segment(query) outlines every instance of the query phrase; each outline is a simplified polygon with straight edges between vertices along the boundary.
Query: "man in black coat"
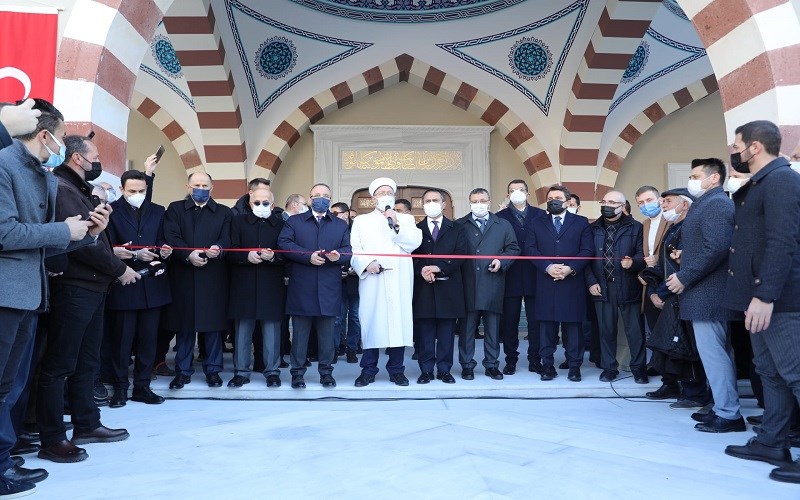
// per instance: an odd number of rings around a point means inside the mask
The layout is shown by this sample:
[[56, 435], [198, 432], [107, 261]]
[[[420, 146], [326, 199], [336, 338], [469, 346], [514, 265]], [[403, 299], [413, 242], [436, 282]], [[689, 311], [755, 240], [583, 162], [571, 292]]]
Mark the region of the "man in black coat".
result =
[[[459, 259], [437, 259], [414, 258], [414, 285], [413, 306], [414, 318], [419, 328], [419, 337], [418, 361], [421, 371], [417, 384], [428, 384], [434, 377], [434, 364], [437, 372], [435, 377], [445, 383], [456, 383], [450, 372], [453, 362], [455, 324], [458, 318], [464, 317], [465, 311], [461, 269], [463, 262]], [[466, 255], [468, 251], [462, 226], [443, 216], [445, 196], [440, 190], [430, 189], [423, 193], [423, 207], [427, 217], [416, 225], [422, 232], [422, 244], [411, 253], [415, 255]]]
[[608, 191], [600, 203], [602, 217], [591, 224], [595, 256], [603, 259], [594, 260], [586, 273], [586, 284], [594, 301], [600, 328], [602, 381], [611, 383], [619, 374], [616, 356], [618, 319], [621, 314], [631, 356], [630, 367], [636, 383], [644, 384], [648, 383], [643, 333], [641, 328], [640, 311], [642, 288], [637, 276], [638, 272], [645, 268], [643, 249], [642, 224], [622, 212], [626, 202], [625, 195], [617, 191]]
[[164, 225], [166, 243], [174, 248], [185, 248], [173, 251], [169, 273], [173, 301], [165, 310], [165, 325], [168, 330], [177, 332], [176, 374], [170, 385], [170, 389], [182, 389], [184, 385], [191, 382], [192, 368], [196, 332], [205, 334], [206, 357], [202, 363], [208, 387], [219, 387], [223, 384], [219, 374], [222, 370], [222, 348], [221, 331], [228, 327], [227, 302], [221, 294], [228, 289], [228, 275], [226, 261], [221, 257], [224, 249], [230, 246], [231, 212], [229, 208], [216, 202], [211, 196], [213, 186], [211, 176], [202, 172], [196, 172], [188, 176], [187, 190], [189, 194], [185, 199], [172, 202], [167, 208]]
[[[528, 357], [538, 359], [539, 353], [539, 328], [534, 315], [536, 280], [535, 270], [529, 261], [513, 261], [506, 275], [501, 332], [506, 365], [503, 370], [504, 375], [514, 375], [519, 355], [519, 327], [522, 305], [524, 300], [528, 331]], [[537, 217], [546, 215], [544, 211], [528, 203], [528, 185], [524, 180], [516, 179], [508, 183], [509, 206], [497, 212], [497, 216], [508, 221], [514, 230], [519, 247], [524, 251], [526, 244], [526, 235], [531, 222]]]
[[[114, 391], [110, 404], [111, 409], [125, 406], [129, 387], [128, 370], [131, 353], [135, 345], [134, 385], [131, 400], [148, 404], [163, 404], [164, 398], [153, 393], [150, 387], [151, 376], [155, 359], [159, 321], [162, 307], [171, 302], [169, 283], [163, 265], [152, 265], [161, 263], [171, 255], [172, 249], [165, 243], [163, 228], [165, 208], [150, 201], [147, 195], [149, 188], [146, 175], [142, 171], [130, 170], [122, 174], [120, 190], [123, 197], [110, 205], [115, 209], [108, 228], [109, 237], [119, 258], [143, 276], [143, 280], [124, 287], [117, 282], [111, 285], [107, 307], [113, 311], [112, 362], [115, 376]], [[127, 244], [134, 248], [126, 249]]]
[[[270, 189], [264, 187], [255, 189], [249, 195], [250, 210], [233, 218], [231, 228], [231, 251], [227, 256], [230, 266], [230, 286], [228, 306], [228, 316], [236, 321], [234, 360], [234, 375], [227, 386], [237, 388], [250, 382], [252, 363], [252, 344], [254, 328], [259, 324], [258, 334], [262, 336], [263, 373], [266, 378], [268, 388], [281, 386], [279, 366], [280, 362], [280, 328], [285, 306], [284, 266], [285, 260], [280, 254], [276, 253], [278, 237], [285, 223], [280, 214], [273, 212], [274, 196]], [[242, 248], [259, 250], [235, 251]]]
[[751, 179], [734, 194], [735, 222], [730, 252], [724, 307], [739, 312], [744, 311], [746, 328], [750, 331], [756, 369], [763, 382], [765, 412], [757, 435], [744, 446], [728, 446], [725, 453], [741, 458], [764, 461], [780, 466], [769, 474], [771, 479], [800, 484], [800, 460], [791, 462], [788, 437], [794, 409], [800, 401], [800, 176], [792, 171], [787, 160], [779, 155], [781, 135], [777, 125], [766, 121], [754, 121], [737, 128], [730, 165], [737, 171], [753, 173]]

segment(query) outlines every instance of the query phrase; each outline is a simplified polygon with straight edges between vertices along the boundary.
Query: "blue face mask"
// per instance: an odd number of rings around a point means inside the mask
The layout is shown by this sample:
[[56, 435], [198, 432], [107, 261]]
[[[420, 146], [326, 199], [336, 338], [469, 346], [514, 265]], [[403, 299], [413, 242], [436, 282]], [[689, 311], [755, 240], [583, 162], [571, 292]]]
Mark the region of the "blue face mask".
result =
[[330, 204], [330, 200], [323, 197], [311, 198], [311, 207], [314, 212], [319, 213], [325, 213], [328, 211]]
[[661, 211], [660, 206], [658, 202], [654, 201], [655, 202], [646, 203], [638, 208], [645, 217], [650, 218], [657, 216]]
[[210, 196], [210, 189], [193, 188], [191, 197], [195, 202], [200, 204], [205, 203], [209, 200]]
[[54, 168], [63, 164], [66, 158], [65, 156], [66, 152], [66, 146], [58, 141], [53, 134], [48, 131], [47, 132], [59, 146], [59, 153], [57, 154], [52, 151], [45, 142], [44, 145], [50, 155], [47, 161], [42, 164], [46, 167]]

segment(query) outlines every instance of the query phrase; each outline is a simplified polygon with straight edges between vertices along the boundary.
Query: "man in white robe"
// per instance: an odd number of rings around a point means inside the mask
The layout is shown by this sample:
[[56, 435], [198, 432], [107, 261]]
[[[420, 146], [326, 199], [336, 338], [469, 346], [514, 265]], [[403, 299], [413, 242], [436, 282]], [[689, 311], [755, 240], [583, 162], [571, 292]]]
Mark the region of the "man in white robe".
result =
[[351, 233], [351, 244], [353, 251], [351, 266], [359, 277], [359, 317], [361, 322], [363, 354], [360, 364], [362, 372], [355, 382], [355, 387], [364, 387], [375, 380], [380, 349], [387, 348], [389, 358], [386, 367], [391, 382], [406, 387], [409, 383], [403, 372], [404, 347], [413, 345], [413, 321], [412, 306], [413, 284], [413, 263], [411, 257], [389, 257], [373, 254], [409, 254], [422, 243], [422, 231], [416, 227], [414, 216], [407, 214], [399, 214], [394, 211], [396, 184], [393, 180], [385, 177], [376, 179], [368, 187], [376, 207], [373, 212], [358, 216], [353, 222]]

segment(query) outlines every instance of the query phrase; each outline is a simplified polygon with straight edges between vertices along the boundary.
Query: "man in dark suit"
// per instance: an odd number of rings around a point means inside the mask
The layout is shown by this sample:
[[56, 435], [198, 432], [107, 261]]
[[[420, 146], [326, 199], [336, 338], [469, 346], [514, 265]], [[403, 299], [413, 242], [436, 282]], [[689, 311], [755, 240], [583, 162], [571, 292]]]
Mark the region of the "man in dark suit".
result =
[[[458, 259], [432, 259], [414, 258], [414, 285], [413, 306], [414, 318], [419, 328], [419, 363], [421, 374], [417, 381], [418, 384], [428, 384], [434, 377], [434, 364], [436, 368], [436, 378], [446, 383], [456, 383], [450, 371], [453, 363], [455, 321], [465, 315], [463, 286], [461, 270], [463, 262]], [[462, 226], [443, 216], [445, 193], [435, 189], [429, 189], [423, 195], [423, 207], [427, 217], [416, 225], [422, 232], [422, 244], [412, 253], [416, 255], [467, 255], [466, 241]]]
[[[465, 261], [462, 267], [466, 305], [465, 331], [459, 337], [459, 361], [462, 367], [462, 378], [469, 380], [474, 379], [474, 369], [477, 364], [474, 359], [475, 349], [475, 333], [482, 315], [484, 324], [484, 355], [483, 364], [486, 376], [499, 381], [504, 377], [499, 368], [499, 339], [500, 317], [502, 313], [506, 273], [514, 262], [512, 259], [477, 259]], [[512, 257], [519, 255], [520, 251], [513, 228], [509, 222], [489, 212], [490, 198], [488, 191], [483, 188], [472, 189], [469, 197], [471, 213], [456, 221], [462, 226], [466, 237], [469, 255], [507, 256]]]
[[[531, 267], [538, 271], [535, 295], [535, 317], [540, 327], [538, 344], [541, 348], [534, 359], [529, 358], [529, 371], [540, 372], [542, 380], [551, 380], [558, 375], [554, 366], [554, 355], [558, 338], [558, 329], [560, 324], [566, 352], [569, 381], [581, 381], [580, 367], [583, 360], [584, 344], [581, 325], [586, 318], [585, 282], [584, 273], [589, 261], [584, 258], [592, 256], [591, 232], [587, 218], [566, 211], [570, 193], [566, 187], [557, 185], [549, 188], [547, 195], [547, 215], [531, 221], [526, 239], [525, 255], [534, 256], [552, 256], [552, 259], [534, 259]], [[537, 333], [532, 331], [529, 338]]]
[[[115, 209], [108, 228], [109, 237], [113, 245], [126, 245], [114, 247], [115, 254], [134, 270], [145, 273], [140, 281], [124, 287], [117, 283], [112, 284], [109, 294], [108, 308], [113, 311], [112, 362], [115, 375], [114, 392], [109, 406], [113, 408], [125, 406], [129, 384], [128, 369], [131, 353], [135, 343], [134, 387], [131, 400], [148, 404], [163, 404], [164, 398], [153, 393], [150, 386], [155, 354], [161, 308], [171, 302], [169, 282], [162, 265], [152, 266], [168, 258], [173, 251], [164, 241], [163, 223], [165, 208], [147, 200], [148, 185], [146, 176], [142, 171], [130, 170], [122, 174], [120, 187], [123, 197], [110, 205]], [[129, 244], [135, 249], [125, 249]]]
[[[511, 375], [515, 373], [519, 355], [519, 324], [523, 300], [524, 300], [528, 329], [528, 358], [539, 359], [539, 330], [534, 314], [536, 275], [534, 268], [528, 261], [513, 261], [506, 275], [501, 334], [506, 363], [502, 374]], [[509, 206], [497, 212], [497, 216], [508, 221], [514, 230], [519, 247], [523, 252], [526, 245], [526, 236], [529, 226], [534, 219], [545, 214], [543, 210], [528, 204], [528, 184], [522, 179], [511, 180], [507, 187]]]
[[306, 388], [304, 378], [309, 336], [312, 326], [316, 329], [318, 341], [318, 366], [321, 386], [328, 388], [336, 387], [336, 382], [332, 376], [334, 352], [334, 321], [341, 309], [341, 266], [349, 263], [351, 250], [348, 223], [330, 214], [329, 210], [332, 194], [329, 185], [317, 184], [311, 188], [310, 196], [311, 210], [302, 214], [298, 214], [287, 219], [278, 239], [278, 246], [285, 251], [284, 255], [292, 264], [289, 271], [289, 281], [285, 312], [292, 317], [293, 335], [291, 353], [292, 388], [299, 389]]
[[640, 314], [642, 287], [636, 275], [645, 267], [643, 247], [642, 224], [622, 212], [627, 200], [620, 191], [608, 191], [601, 201], [601, 217], [590, 225], [592, 231], [594, 256], [603, 258], [594, 260], [586, 273], [586, 284], [594, 301], [600, 330], [602, 371], [600, 381], [612, 382], [619, 374], [616, 356], [617, 346], [618, 319], [621, 314], [631, 356], [630, 366], [634, 381], [641, 384], [648, 383], [643, 333], [641, 327]]
[[181, 389], [192, 380], [196, 333], [203, 333], [206, 351], [203, 367], [208, 387], [221, 387], [222, 380], [219, 374], [222, 370], [222, 348], [221, 331], [228, 327], [226, 301], [221, 299], [219, 292], [228, 288], [227, 264], [222, 257], [223, 250], [230, 246], [230, 234], [231, 212], [229, 208], [216, 202], [211, 196], [213, 182], [210, 176], [203, 172], [196, 172], [189, 175], [187, 182], [187, 198], [170, 203], [165, 214], [164, 229], [166, 243], [174, 248], [193, 248], [197, 250], [174, 250], [170, 263], [169, 276], [173, 301], [164, 311], [166, 329], [177, 332], [176, 341], [176, 374], [170, 385], [170, 389]]
[[777, 125], [766, 121], [754, 121], [737, 128], [730, 165], [739, 172], [747, 171], [753, 174], [750, 180], [734, 194], [733, 199], [736, 208], [734, 230], [729, 256], [729, 268], [723, 305], [731, 310], [745, 313], [745, 326], [750, 331], [756, 369], [763, 382], [765, 412], [757, 435], [744, 446], [728, 446], [725, 453], [741, 458], [764, 461], [780, 466], [770, 473], [770, 478], [781, 482], [800, 483], [800, 460], [791, 461], [788, 436], [796, 404], [800, 402], [800, 175], [792, 171], [788, 161], [779, 155], [781, 135]]

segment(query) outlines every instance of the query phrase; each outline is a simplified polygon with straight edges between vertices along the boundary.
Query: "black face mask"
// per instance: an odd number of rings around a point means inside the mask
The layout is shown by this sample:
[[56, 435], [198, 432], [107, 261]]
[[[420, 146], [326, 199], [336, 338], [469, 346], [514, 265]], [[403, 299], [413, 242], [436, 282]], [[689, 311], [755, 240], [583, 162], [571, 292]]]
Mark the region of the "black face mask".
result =
[[547, 211], [551, 214], [556, 215], [561, 214], [565, 210], [564, 206], [565, 202], [560, 200], [551, 200], [547, 202]]
[[750, 173], [749, 165], [748, 163], [752, 156], [746, 161], [742, 161], [741, 153], [737, 152], [730, 155], [730, 159], [731, 167], [736, 171], [740, 173], [746, 174]]
[[604, 218], [608, 219], [612, 219], [618, 215], [616, 212], [617, 208], [616, 207], [608, 206], [601, 206], [601, 214]]
[[90, 182], [98, 178], [102, 173], [102, 167], [100, 162], [91, 162], [92, 168], [90, 171], [85, 171], [84, 175], [84, 179], [88, 182]]

